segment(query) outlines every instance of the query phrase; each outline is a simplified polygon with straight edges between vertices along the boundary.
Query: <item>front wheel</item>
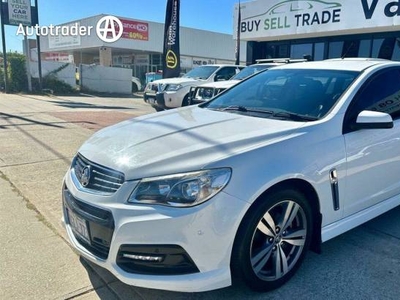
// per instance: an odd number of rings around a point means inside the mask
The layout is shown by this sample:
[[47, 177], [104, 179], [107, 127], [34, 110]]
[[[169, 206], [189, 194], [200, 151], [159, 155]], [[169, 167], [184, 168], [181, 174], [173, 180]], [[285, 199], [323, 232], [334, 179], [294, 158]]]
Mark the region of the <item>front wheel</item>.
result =
[[234, 277], [242, 278], [252, 289], [259, 291], [268, 291], [279, 287], [291, 278], [299, 267], [309, 246], [312, 235], [312, 213], [309, 205], [303, 194], [294, 190], [282, 190], [269, 195], [261, 202], [256, 203], [247, 213], [240, 226], [234, 244], [231, 265]]
[[189, 104], [189, 96], [187, 93], [183, 99], [182, 103], [182, 107], [188, 106]]

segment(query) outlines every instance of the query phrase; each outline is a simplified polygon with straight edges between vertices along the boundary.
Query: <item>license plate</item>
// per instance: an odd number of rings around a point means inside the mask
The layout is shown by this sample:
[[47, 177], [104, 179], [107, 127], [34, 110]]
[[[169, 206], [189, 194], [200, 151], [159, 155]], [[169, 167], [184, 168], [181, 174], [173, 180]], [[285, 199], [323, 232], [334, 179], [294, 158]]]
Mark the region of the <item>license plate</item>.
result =
[[70, 223], [72, 230], [82, 238], [89, 243], [90, 243], [90, 239], [86, 221], [75, 214], [73, 212], [69, 211], [68, 214]]

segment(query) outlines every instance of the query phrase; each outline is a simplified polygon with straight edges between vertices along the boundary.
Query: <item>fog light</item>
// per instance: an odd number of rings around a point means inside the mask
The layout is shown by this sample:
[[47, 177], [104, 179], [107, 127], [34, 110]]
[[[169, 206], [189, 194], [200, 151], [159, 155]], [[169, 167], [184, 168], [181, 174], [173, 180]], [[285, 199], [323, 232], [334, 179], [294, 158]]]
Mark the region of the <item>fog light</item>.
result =
[[124, 253], [126, 254], [123, 254], [123, 257], [128, 258], [134, 260], [150, 262], [160, 262], [164, 259], [163, 258], [162, 256], [153, 256], [145, 255], [147, 256], [142, 255], [128, 254]]

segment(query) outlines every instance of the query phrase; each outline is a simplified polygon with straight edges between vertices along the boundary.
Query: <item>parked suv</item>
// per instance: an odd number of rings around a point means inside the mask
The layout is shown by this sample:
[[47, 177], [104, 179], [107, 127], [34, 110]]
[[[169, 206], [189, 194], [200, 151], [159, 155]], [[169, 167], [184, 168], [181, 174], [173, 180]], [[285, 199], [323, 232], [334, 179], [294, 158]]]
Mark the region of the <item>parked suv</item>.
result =
[[231, 78], [242, 70], [245, 66], [233, 65], [226, 65], [217, 64], [213, 65], [205, 65], [197, 67], [190, 71], [182, 77], [156, 80], [147, 84], [144, 93], [144, 101], [148, 103], [158, 111], [174, 108], [182, 106], [187, 106], [189, 103], [189, 92], [191, 87], [207, 82], [225, 81]]
[[256, 64], [250, 65], [241, 70], [241, 71], [229, 80], [221, 82], [207, 82], [191, 88], [189, 94], [189, 105], [201, 103], [209, 100], [220, 93], [236, 84], [242, 80], [261, 71], [277, 66], [288, 63], [303, 62], [308, 61], [305, 59], [298, 59], [281, 58], [277, 59], [259, 59]]

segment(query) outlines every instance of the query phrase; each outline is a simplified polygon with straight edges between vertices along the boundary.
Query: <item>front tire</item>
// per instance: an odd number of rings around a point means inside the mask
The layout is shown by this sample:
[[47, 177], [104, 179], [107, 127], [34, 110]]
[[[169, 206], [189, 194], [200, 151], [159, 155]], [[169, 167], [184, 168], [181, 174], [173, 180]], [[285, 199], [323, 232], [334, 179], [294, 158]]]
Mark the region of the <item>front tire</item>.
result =
[[189, 104], [189, 96], [187, 93], [183, 99], [182, 103], [182, 107], [188, 106]]
[[249, 287], [257, 291], [268, 291], [280, 287], [292, 277], [300, 266], [309, 247], [312, 235], [312, 211], [304, 195], [298, 191], [288, 189], [269, 194], [249, 210], [242, 222], [237, 233], [233, 248], [231, 264], [234, 278], [239, 278], [245, 281]]
[[132, 83], [132, 93], [135, 93], [139, 91], [139, 89], [136, 83]]

